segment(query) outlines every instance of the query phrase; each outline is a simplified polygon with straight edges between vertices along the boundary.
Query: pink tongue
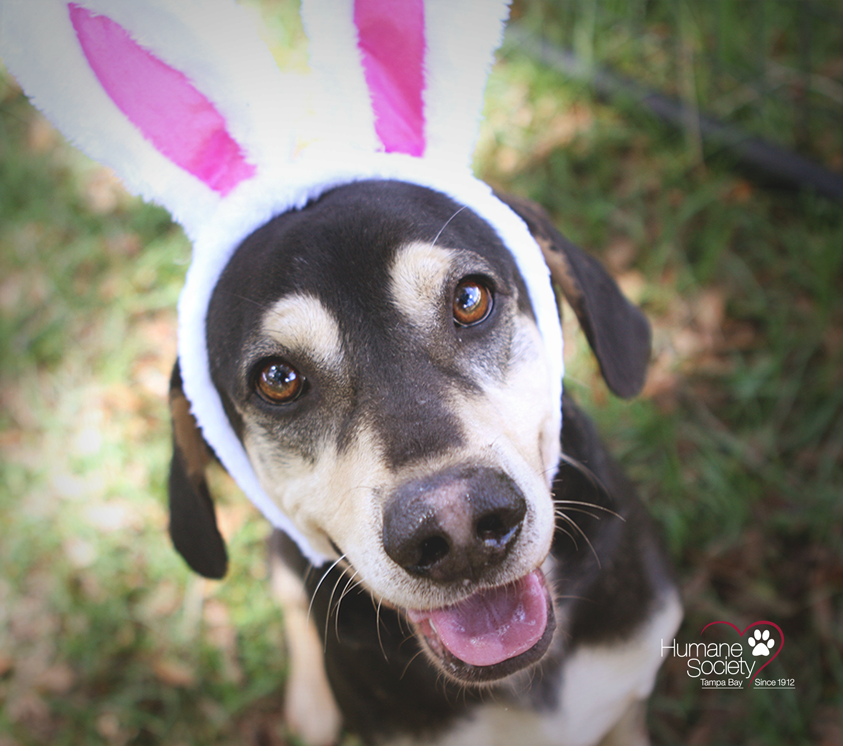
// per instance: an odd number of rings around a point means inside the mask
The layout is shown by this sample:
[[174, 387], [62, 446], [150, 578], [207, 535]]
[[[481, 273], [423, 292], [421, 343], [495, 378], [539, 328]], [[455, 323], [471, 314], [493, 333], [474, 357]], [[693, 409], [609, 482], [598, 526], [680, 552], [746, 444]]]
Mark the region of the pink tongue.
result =
[[476, 593], [458, 604], [434, 610], [426, 615], [434, 627], [443, 646], [452, 654], [465, 663], [477, 666], [490, 666], [514, 657], [532, 648], [542, 636], [546, 628], [548, 611], [541, 573], [537, 570], [513, 584]]

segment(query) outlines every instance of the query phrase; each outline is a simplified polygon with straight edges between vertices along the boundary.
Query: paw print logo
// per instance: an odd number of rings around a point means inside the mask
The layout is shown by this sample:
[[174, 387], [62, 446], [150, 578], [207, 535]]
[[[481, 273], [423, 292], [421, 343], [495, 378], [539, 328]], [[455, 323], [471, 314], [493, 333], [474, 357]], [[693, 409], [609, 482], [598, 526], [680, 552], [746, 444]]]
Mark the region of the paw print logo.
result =
[[749, 642], [752, 647], [752, 652], [753, 656], [768, 656], [776, 644], [770, 636], [770, 632], [766, 629], [761, 632], [757, 628], [749, 639]]

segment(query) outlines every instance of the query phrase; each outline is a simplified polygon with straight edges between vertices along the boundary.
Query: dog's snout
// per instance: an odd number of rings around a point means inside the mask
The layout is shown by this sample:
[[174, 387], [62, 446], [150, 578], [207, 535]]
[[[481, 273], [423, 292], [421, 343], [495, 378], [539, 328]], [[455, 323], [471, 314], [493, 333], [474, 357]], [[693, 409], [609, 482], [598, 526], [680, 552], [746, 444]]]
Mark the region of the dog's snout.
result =
[[515, 542], [526, 514], [526, 500], [512, 480], [502, 473], [486, 468], [472, 468], [445, 472], [404, 484], [392, 495], [385, 508], [383, 528], [383, 545], [388, 556], [409, 573], [441, 583], [480, 579], [484, 571], [494, 568], [501, 562]]

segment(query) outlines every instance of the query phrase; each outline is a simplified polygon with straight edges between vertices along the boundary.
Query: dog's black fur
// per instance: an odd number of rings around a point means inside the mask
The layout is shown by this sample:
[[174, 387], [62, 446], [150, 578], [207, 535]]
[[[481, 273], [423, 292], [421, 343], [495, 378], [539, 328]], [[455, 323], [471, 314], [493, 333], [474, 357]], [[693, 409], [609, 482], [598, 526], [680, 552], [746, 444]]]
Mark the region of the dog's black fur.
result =
[[[436, 397], [442, 380], [459, 390], [473, 391], [473, 383], [445, 353], [434, 360], [423, 359], [412, 344], [404, 344], [378, 299], [390, 279], [385, 275], [397, 246], [438, 236], [441, 243], [480, 252], [501, 279], [516, 286], [520, 312], [532, 317], [528, 294], [508, 252], [488, 226], [473, 215], [462, 221], [451, 219], [460, 206], [428, 190], [400, 183], [365, 182], [335, 189], [304, 210], [279, 216], [244, 241], [221, 278], [208, 311], [208, 336], [212, 375], [237, 435], [243, 437], [246, 418], [256, 418], [280, 445], [305, 461], [317, 459], [320, 439], [333, 432], [341, 449], [365, 426], [379, 434], [390, 469], [396, 471], [453, 447], [460, 437], [451, 412]], [[311, 618], [323, 641], [326, 672], [346, 727], [370, 742], [411, 734], [436, 739], [489, 701], [546, 714], [558, 707], [566, 660], [582, 647], [621, 645], [649, 620], [674, 582], [649, 521], [632, 488], [600, 442], [593, 426], [567, 395], [563, 398], [562, 461], [553, 485], [553, 497], [566, 516], [557, 518], [549, 566], [557, 630], [549, 650], [517, 687], [505, 682], [477, 687], [448, 678], [421, 653], [423, 645], [400, 610], [375, 602], [364, 584], [349, 584], [347, 567], [311, 568], [294, 543], [276, 531], [271, 550], [298, 573], [312, 602]], [[272, 420], [278, 415], [247, 391], [248, 369], [259, 352], [243, 360], [265, 312], [277, 298], [292, 291], [309, 293], [332, 311], [352, 341], [343, 352], [365, 379], [319, 392], [331, 400], [301, 400], [282, 427]], [[576, 312], [610, 389], [626, 398], [641, 390], [650, 351], [650, 329], [642, 314], [627, 301], [600, 265], [561, 236], [541, 209], [520, 199], [504, 198], [525, 221], [544, 252], [554, 280]], [[175, 450], [170, 477], [171, 534], [176, 546], [194, 570], [211, 578], [224, 575], [227, 560], [203, 474], [209, 455], [190, 420], [176, 364], [172, 381]], [[470, 328], [465, 335], [470, 353], [494, 368], [499, 351], [479, 349]], [[390, 393], [408, 386], [425, 393], [412, 401], [391, 399]], [[307, 374], [318, 382], [321, 374], [313, 364]], [[365, 312], [372, 303], [382, 312], [372, 315]]]

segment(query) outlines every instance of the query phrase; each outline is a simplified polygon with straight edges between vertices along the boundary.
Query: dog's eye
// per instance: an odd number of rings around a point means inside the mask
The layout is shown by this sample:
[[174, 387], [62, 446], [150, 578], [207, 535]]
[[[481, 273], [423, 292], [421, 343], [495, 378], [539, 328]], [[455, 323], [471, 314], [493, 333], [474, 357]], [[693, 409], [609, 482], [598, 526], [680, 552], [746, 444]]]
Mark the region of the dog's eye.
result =
[[471, 326], [479, 323], [487, 318], [492, 309], [493, 302], [490, 290], [476, 279], [464, 279], [458, 284], [454, 294], [453, 307], [453, 314], [455, 322], [460, 326]]
[[266, 362], [258, 373], [255, 384], [256, 390], [263, 399], [272, 404], [287, 404], [296, 400], [304, 392], [306, 380], [295, 368], [282, 360], [276, 359]]

